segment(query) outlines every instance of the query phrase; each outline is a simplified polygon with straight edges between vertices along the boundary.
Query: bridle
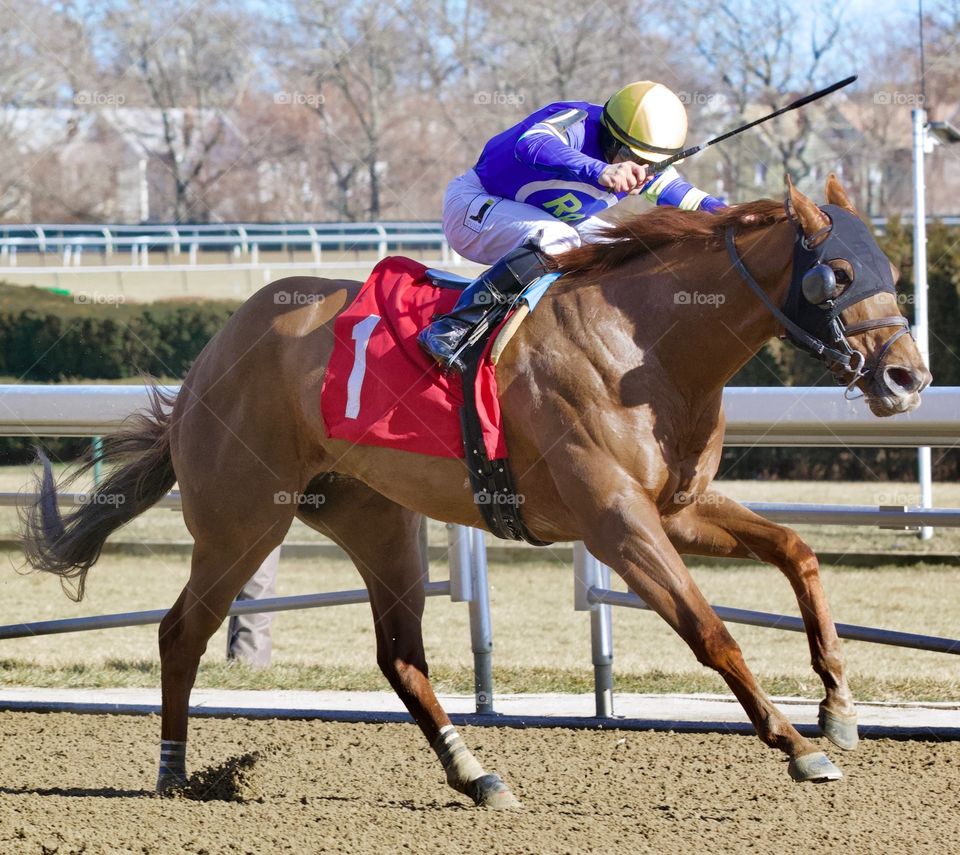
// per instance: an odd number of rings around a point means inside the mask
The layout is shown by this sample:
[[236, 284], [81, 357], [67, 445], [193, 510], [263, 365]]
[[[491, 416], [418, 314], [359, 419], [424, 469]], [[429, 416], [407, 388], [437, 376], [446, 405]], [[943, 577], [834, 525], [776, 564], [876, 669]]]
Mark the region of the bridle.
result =
[[[735, 270], [783, 327], [787, 338], [798, 347], [825, 363], [831, 369], [840, 368], [843, 376], [837, 380], [847, 387], [845, 395], [849, 397], [862, 377], [872, 381], [882, 368], [892, 345], [903, 336], [911, 333], [907, 319], [900, 314], [868, 319], [848, 325], [842, 319], [843, 310], [877, 293], [885, 291], [897, 296], [889, 263], [859, 218], [844, 209], [829, 204], [820, 209], [831, 222], [808, 240], [790, 208], [788, 195], [785, 201], [788, 219], [797, 231], [792, 266], [790, 287], [782, 307], [776, 305], [748, 270], [737, 249], [735, 228], [729, 225], [725, 234], [727, 250]], [[845, 259], [854, 271], [853, 281], [833, 298], [814, 303], [807, 298], [804, 285], [817, 277], [829, 278], [835, 283], [834, 273], [825, 260]], [[851, 345], [849, 338], [872, 330], [898, 326], [870, 360]]]

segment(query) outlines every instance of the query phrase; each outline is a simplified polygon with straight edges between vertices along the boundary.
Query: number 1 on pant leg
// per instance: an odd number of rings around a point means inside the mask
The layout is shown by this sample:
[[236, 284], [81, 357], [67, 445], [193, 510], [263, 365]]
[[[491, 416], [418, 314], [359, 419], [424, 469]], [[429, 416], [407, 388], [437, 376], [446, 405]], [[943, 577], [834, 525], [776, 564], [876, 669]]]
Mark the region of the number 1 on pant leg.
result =
[[347, 388], [347, 399], [345, 413], [345, 418], [355, 419], [359, 416], [361, 390], [366, 370], [366, 352], [370, 337], [376, 325], [381, 320], [380, 316], [370, 315], [357, 323], [353, 328], [351, 336], [355, 343], [354, 363], [348, 379]]

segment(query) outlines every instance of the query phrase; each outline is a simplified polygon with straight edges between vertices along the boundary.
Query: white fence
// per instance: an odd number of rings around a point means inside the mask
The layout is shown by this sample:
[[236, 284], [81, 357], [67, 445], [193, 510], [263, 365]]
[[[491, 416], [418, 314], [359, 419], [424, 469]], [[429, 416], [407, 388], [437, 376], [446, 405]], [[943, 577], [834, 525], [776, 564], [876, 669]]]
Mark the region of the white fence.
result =
[[[914, 412], [885, 419], [873, 417], [862, 400], [846, 401], [838, 387], [732, 387], [725, 389], [723, 397], [727, 423], [725, 444], [731, 446], [872, 446], [897, 447], [946, 446], [960, 445], [960, 387], [931, 387], [924, 392], [922, 405]], [[146, 386], [85, 384], [69, 385], [0, 385], [0, 435], [95, 436], [116, 428], [127, 415], [147, 405], [148, 393]]]
[[320, 264], [325, 250], [375, 252], [379, 259], [392, 252], [411, 249], [438, 252], [441, 259], [454, 263], [458, 260], [450, 250], [439, 222], [390, 222], [386, 223], [352, 223], [153, 225], [135, 226], [46, 225], [0, 226], [0, 265], [18, 267], [23, 255], [48, 269], [55, 267], [69, 268], [82, 265], [91, 254], [107, 264], [125, 263], [126, 257], [130, 266], [149, 266], [151, 254], [163, 254], [167, 263], [197, 265], [202, 257], [215, 253], [257, 265], [262, 252], [310, 252], [315, 264]]
[[[960, 387], [929, 388], [918, 411], [887, 419], [874, 418], [861, 401], [846, 401], [838, 388], [730, 388], [724, 391], [728, 445], [877, 446], [954, 446], [960, 443]], [[115, 429], [127, 415], [147, 405], [147, 387], [140, 385], [0, 385], [0, 435], [55, 436], [97, 436]], [[477, 712], [492, 712], [492, 633], [488, 599], [486, 553], [481, 532], [450, 525], [450, 580], [426, 583], [428, 596], [449, 595], [453, 601], [469, 601], [475, 669]], [[637, 596], [610, 590], [610, 571], [578, 544], [574, 551], [575, 609], [590, 611], [597, 716], [612, 716], [612, 605], [648, 608]], [[776, 521], [864, 525], [960, 525], [960, 509], [924, 509], [751, 503], [747, 506]], [[0, 638], [160, 622], [163, 610], [1, 626]], [[841, 637], [960, 654], [960, 640], [840, 624], [838, 628]], [[355, 590], [236, 603], [230, 613], [306, 608], [366, 601], [366, 591]], [[800, 618], [714, 606], [723, 620], [801, 631]], [[0, 493], [0, 504], [15, 504], [27, 497]], [[172, 493], [161, 501], [161, 506], [179, 507], [179, 495]], [[78, 501], [77, 496], [64, 496], [65, 503]]]

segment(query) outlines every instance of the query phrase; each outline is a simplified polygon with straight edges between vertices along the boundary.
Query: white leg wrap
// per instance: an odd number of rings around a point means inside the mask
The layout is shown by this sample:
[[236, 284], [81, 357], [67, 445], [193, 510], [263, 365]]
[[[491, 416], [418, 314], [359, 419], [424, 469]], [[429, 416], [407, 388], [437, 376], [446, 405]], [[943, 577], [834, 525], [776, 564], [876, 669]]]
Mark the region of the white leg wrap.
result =
[[161, 740], [160, 759], [157, 786], [158, 791], [186, 782], [185, 756], [186, 752], [186, 741]]
[[451, 787], [461, 791], [467, 785], [485, 774], [482, 767], [469, 750], [453, 725], [447, 725], [442, 728], [432, 746], [445, 769], [447, 780]]

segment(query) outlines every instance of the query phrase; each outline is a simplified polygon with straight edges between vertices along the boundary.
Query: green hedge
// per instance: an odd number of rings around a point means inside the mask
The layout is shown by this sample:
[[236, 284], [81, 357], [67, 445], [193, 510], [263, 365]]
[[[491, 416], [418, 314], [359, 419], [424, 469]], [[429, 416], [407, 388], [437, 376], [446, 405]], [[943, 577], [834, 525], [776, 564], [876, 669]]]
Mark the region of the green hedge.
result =
[[209, 339], [219, 330], [235, 309], [236, 303], [170, 301], [141, 305], [127, 303], [107, 304], [76, 303], [73, 297], [36, 288], [0, 285], [0, 374], [28, 382], [60, 382], [74, 380], [114, 380], [139, 376], [145, 373], [160, 377], [181, 378]]
[[[0, 283], [0, 373], [9, 382], [113, 381], [139, 377], [145, 374], [178, 383], [210, 338], [223, 326], [238, 304], [231, 302], [205, 301], [196, 302], [164, 301], [148, 304], [79, 301], [69, 294], [31, 287], [14, 286]], [[22, 463], [31, 460], [36, 439], [4, 436], [0, 440], [0, 464]], [[58, 458], [76, 457], [88, 444], [87, 440], [44, 438], [44, 446]]]

